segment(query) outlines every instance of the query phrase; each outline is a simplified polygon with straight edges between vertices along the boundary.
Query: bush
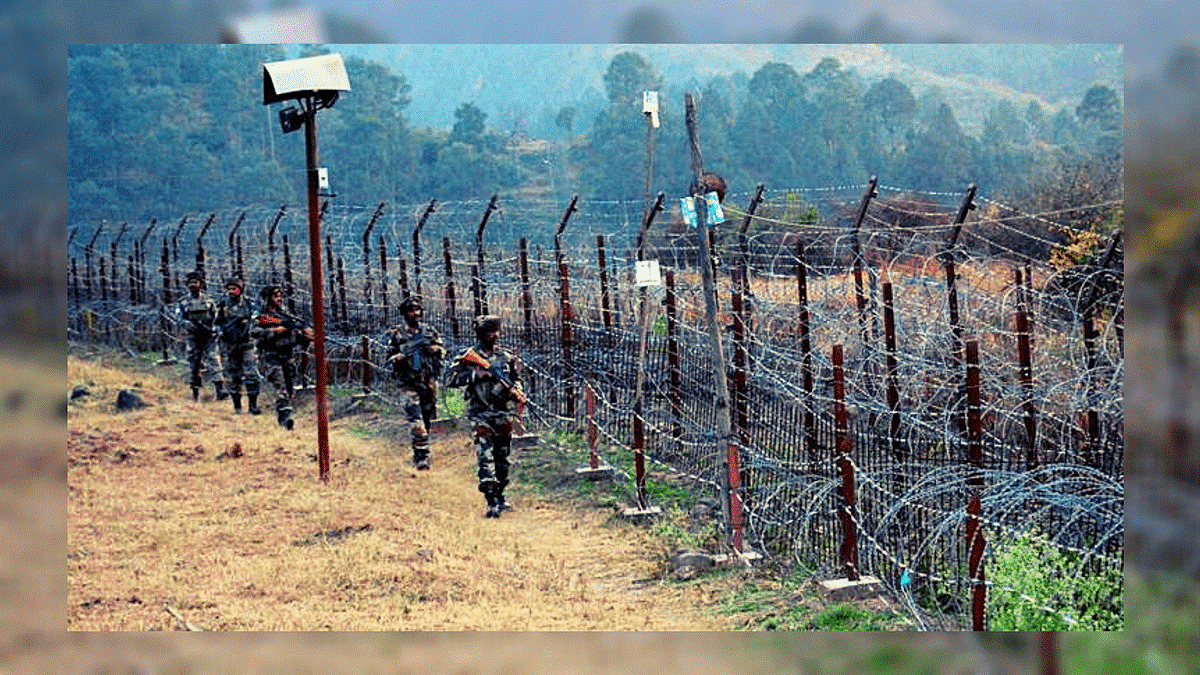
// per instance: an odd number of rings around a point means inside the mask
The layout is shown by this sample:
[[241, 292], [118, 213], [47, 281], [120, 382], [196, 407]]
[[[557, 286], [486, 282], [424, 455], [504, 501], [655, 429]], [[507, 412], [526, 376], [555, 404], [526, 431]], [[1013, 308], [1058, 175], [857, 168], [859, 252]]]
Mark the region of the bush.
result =
[[1082, 554], [1062, 549], [1034, 533], [1030, 536], [1012, 537], [1000, 540], [984, 568], [993, 585], [988, 591], [988, 629], [995, 631], [1100, 631], [1123, 630], [1123, 569], [1106, 566], [1098, 573], [1081, 568]]

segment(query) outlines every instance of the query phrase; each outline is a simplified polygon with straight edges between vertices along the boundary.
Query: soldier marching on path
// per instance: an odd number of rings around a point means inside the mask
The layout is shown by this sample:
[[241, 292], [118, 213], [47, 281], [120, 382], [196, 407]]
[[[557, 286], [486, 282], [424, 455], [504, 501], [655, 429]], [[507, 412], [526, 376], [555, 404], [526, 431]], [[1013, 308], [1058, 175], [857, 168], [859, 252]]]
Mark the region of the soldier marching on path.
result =
[[251, 337], [257, 341], [259, 358], [264, 366], [266, 379], [275, 388], [275, 408], [279, 425], [291, 430], [295, 424], [292, 418], [292, 388], [296, 373], [293, 358], [296, 349], [305, 347], [313, 336], [313, 329], [304, 322], [286, 313], [282, 308], [283, 292], [279, 286], [271, 285], [264, 288], [261, 293], [264, 304], [262, 311], [257, 316], [251, 329]]
[[523, 364], [517, 355], [499, 346], [502, 323], [499, 317], [489, 315], [478, 317], [475, 328], [477, 341], [454, 360], [447, 374], [448, 386], [463, 387], [477, 455], [479, 490], [484, 496], [487, 504], [486, 517], [495, 518], [510, 507], [505, 500], [504, 491], [509, 482], [509, 458], [514, 424], [518, 421], [525, 399], [522, 383]]
[[189, 293], [179, 301], [175, 308], [176, 318], [183, 330], [186, 343], [189, 378], [193, 401], [198, 401], [201, 387], [205, 376], [210, 377], [213, 383], [217, 400], [224, 400], [228, 395], [224, 387], [221, 364], [216, 355], [216, 328], [215, 323], [217, 312], [216, 304], [203, 290], [203, 275], [198, 271], [191, 271], [186, 274], [186, 283]]
[[252, 302], [244, 296], [244, 282], [237, 278], [230, 278], [225, 283], [226, 297], [217, 306], [216, 324], [219, 329], [221, 357], [234, 412], [241, 413], [243, 389], [248, 399], [248, 412], [253, 415], [259, 415], [261, 411], [258, 405], [260, 385], [255, 348], [251, 338], [251, 324], [256, 314], [256, 310]]
[[418, 470], [429, 469], [430, 436], [431, 425], [436, 409], [437, 383], [443, 369], [445, 348], [439, 333], [434, 327], [422, 321], [423, 308], [419, 298], [410, 296], [401, 303], [400, 309], [405, 321], [389, 330], [388, 360], [404, 397], [404, 410], [410, 427], [413, 462]]

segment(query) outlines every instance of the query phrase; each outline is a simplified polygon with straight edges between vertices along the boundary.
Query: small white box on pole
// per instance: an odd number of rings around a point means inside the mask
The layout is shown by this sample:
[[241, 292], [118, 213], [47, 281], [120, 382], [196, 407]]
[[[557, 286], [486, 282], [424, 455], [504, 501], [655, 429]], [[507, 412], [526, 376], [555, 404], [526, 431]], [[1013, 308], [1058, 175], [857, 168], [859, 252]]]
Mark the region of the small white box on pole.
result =
[[659, 111], [658, 98], [658, 91], [645, 91], [643, 95], [643, 113], [649, 115], [652, 127], [659, 128], [659, 120], [658, 115]]
[[639, 287], [660, 286], [662, 283], [659, 262], [656, 260], [642, 260], [635, 263], [635, 287]]

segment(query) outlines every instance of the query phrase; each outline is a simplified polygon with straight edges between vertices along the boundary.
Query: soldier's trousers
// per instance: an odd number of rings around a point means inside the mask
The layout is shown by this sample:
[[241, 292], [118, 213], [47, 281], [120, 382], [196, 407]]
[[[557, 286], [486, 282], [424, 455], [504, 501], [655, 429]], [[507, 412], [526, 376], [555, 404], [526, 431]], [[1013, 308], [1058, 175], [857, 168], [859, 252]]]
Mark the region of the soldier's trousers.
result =
[[436, 398], [432, 388], [415, 384], [403, 384], [401, 390], [404, 400], [404, 408], [411, 435], [411, 441], [414, 463], [428, 458], [429, 452], [430, 425], [436, 408]]
[[474, 430], [473, 434], [477, 456], [479, 490], [486, 495], [500, 495], [509, 482], [510, 456], [513, 422], [505, 416], [497, 419], [479, 418], [472, 418]]
[[292, 411], [291, 401], [292, 397], [291, 383], [295, 381], [295, 369], [291, 358], [283, 358], [273, 355], [264, 356], [262, 360], [265, 378], [271, 384], [275, 391], [275, 411]]
[[211, 335], [202, 337], [192, 333], [188, 333], [186, 338], [187, 358], [189, 366], [189, 385], [194, 388], [200, 388], [204, 379], [208, 378], [214, 382], [220, 381], [222, 377], [222, 368], [216, 352], [215, 338]]
[[231, 394], [240, 395], [244, 389], [245, 393], [252, 396], [257, 396], [260, 391], [260, 385], [256, 354], [252, 345], [232, 345], [221, 341], [221, 357], [227, 383], [227, 391]]

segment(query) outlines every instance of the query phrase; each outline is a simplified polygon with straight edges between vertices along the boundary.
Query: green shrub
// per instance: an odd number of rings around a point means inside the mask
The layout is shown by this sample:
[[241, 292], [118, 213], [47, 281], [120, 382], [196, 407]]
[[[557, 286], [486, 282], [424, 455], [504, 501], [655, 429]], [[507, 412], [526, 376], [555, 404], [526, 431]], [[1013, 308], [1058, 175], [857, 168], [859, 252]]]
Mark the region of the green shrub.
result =
[[1061, 549], [1033, 533], [1030, 537], [1012, 537], [999, 539], [992, 555], [985, 563], [985, 571], [992, 584], [988, 591], [988, 629], [995, 631], [1106, 631], [1123, 629], [1123, 569], [1106, 566], [1099, 574], [1080, 569], [1082, 554]]

